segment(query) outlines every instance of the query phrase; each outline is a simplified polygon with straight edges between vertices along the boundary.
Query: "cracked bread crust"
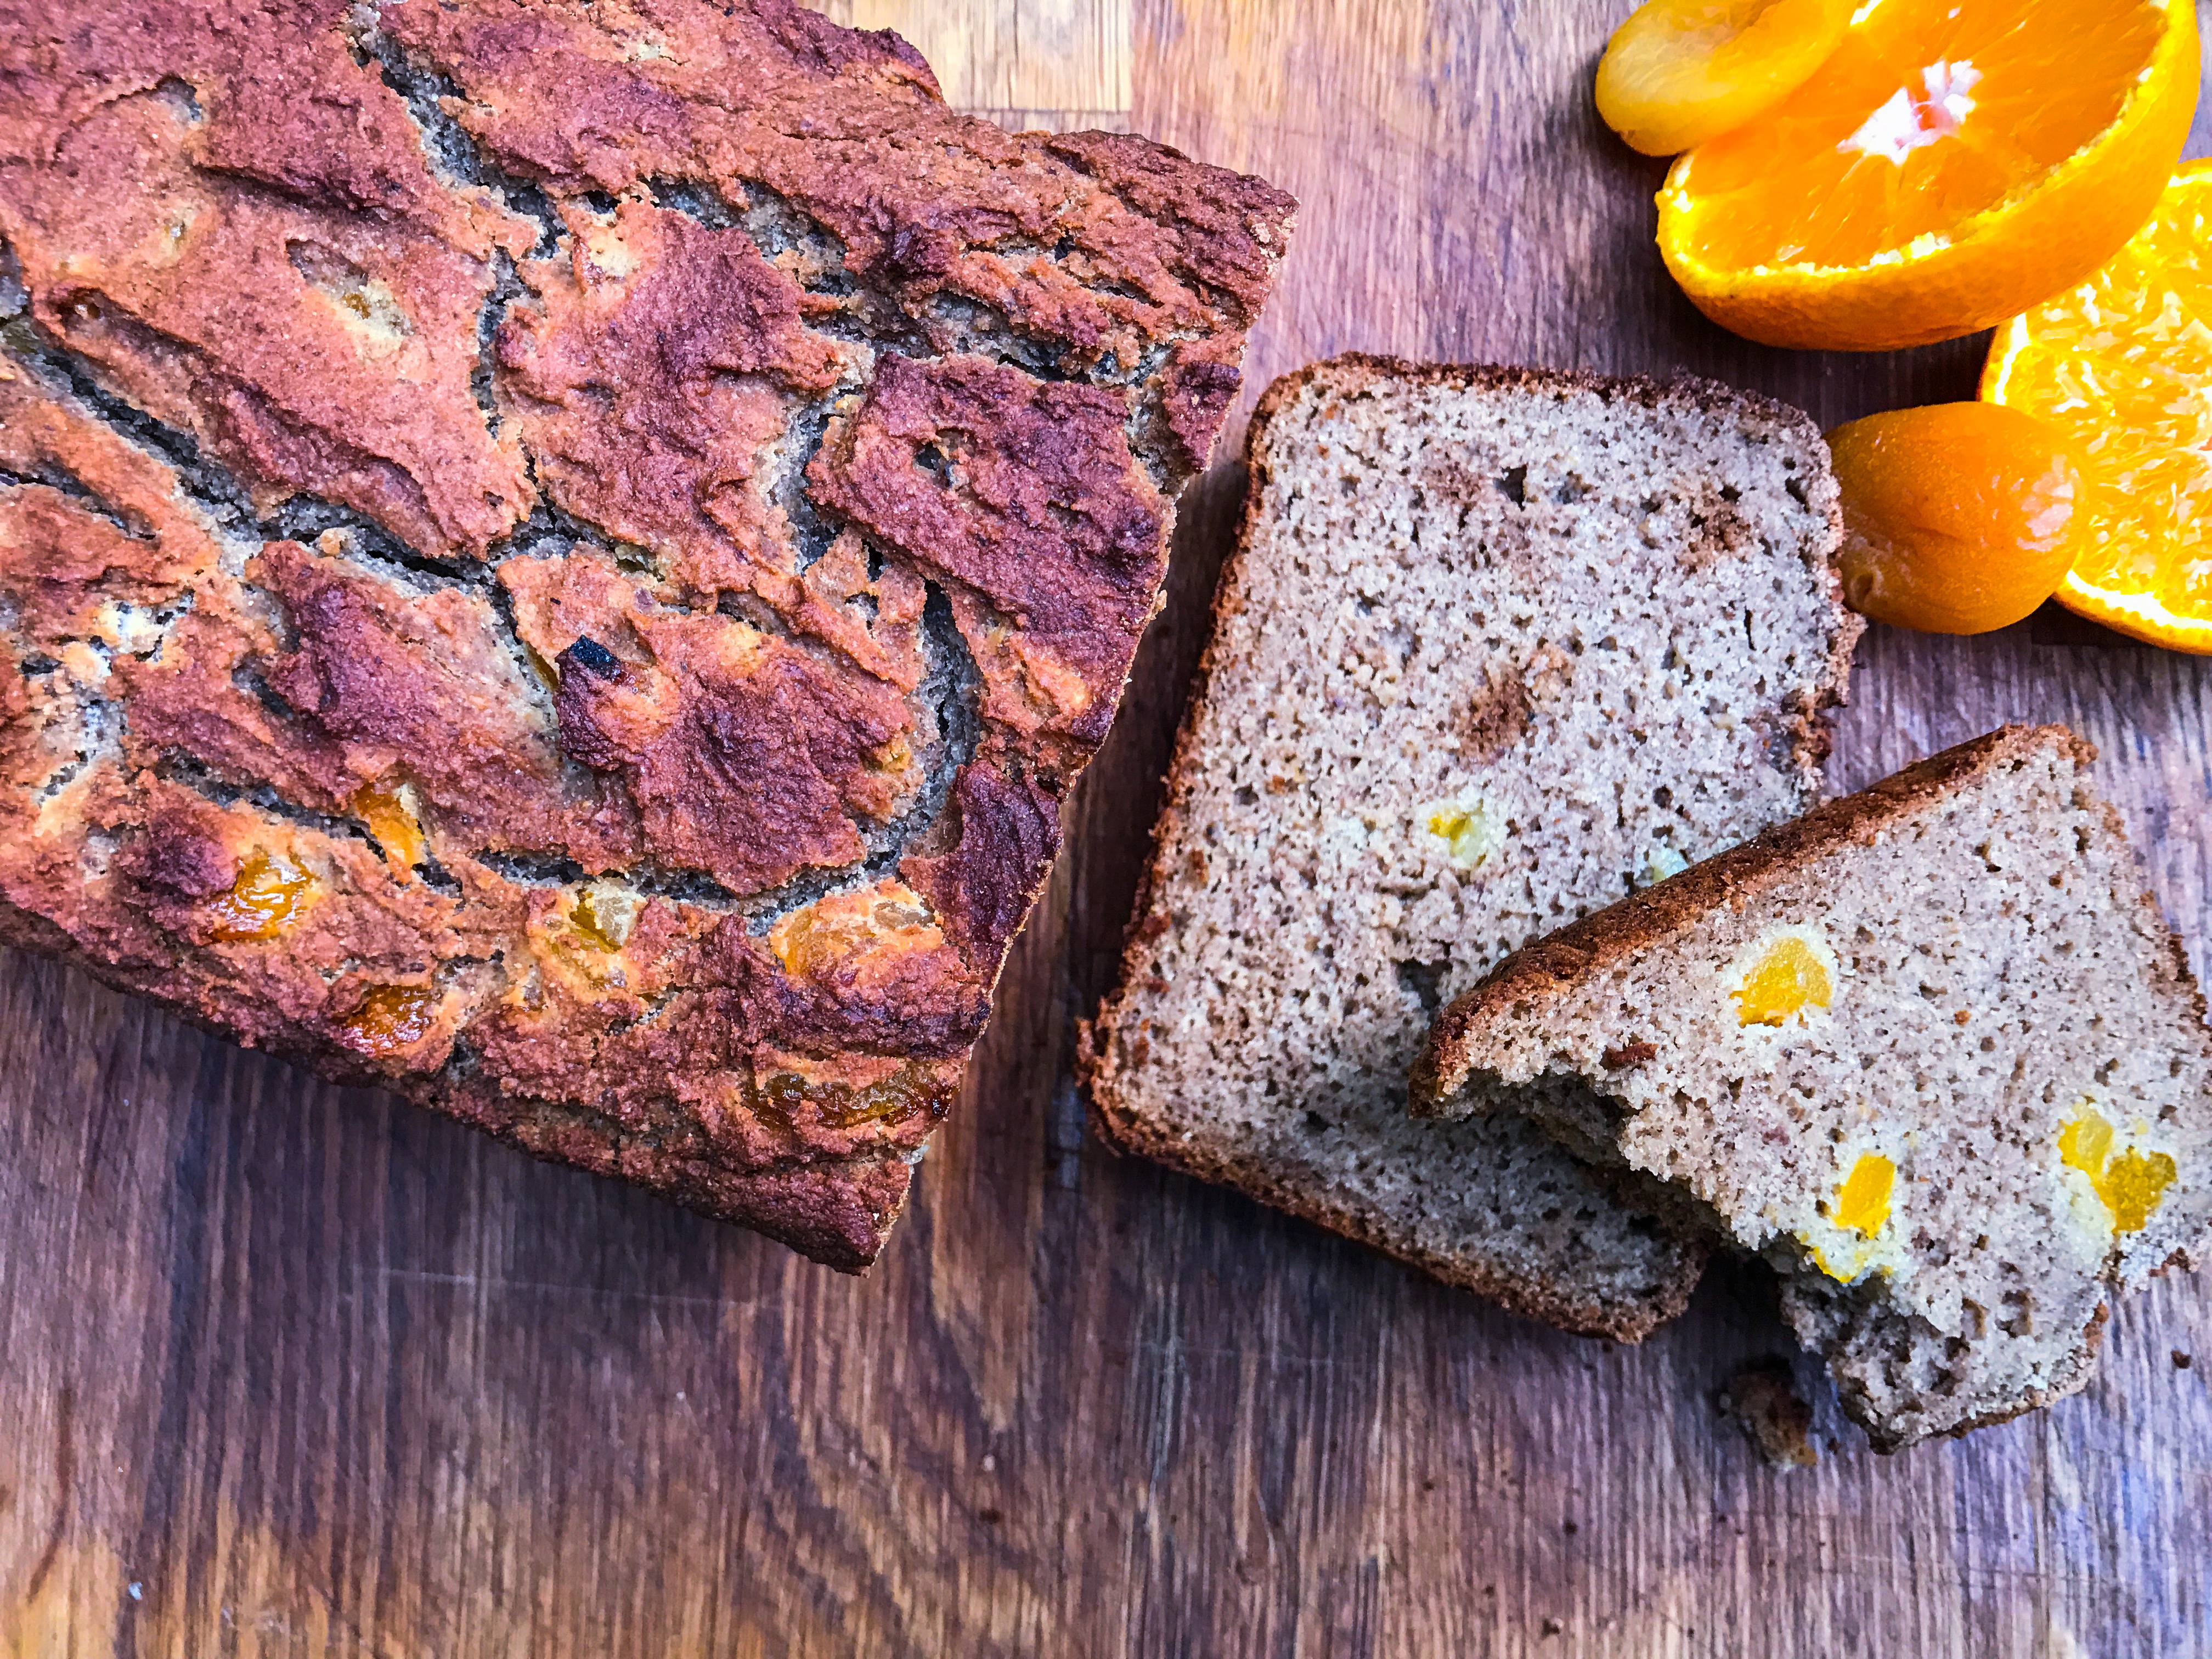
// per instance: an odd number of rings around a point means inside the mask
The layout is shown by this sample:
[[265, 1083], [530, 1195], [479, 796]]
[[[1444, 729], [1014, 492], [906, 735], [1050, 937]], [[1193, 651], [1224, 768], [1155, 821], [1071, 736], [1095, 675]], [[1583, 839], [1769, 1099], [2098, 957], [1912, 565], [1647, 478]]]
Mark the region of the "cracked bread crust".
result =
[[1059, 848], [1060, 802], [1104, 733], [1160, 586], [1173, 499], [1210, 449], [1294, 206], [1273, 189], [1123, 135], [1011, 135], [946, 111], [925, 64], [896, 37], [843, 30], [785, 0], [721, 5], [215, 0], [82, 8], [18, 4], [7, 24], [29, 65], [0, 100], [0, 935], [341, 1079], [380, 1082], [543, 1155], [635, 1181], [852, 1270], [874, 1258], [983, 1022], [1004, 956]]
[[[1718, 846], [1816, 798], [1827, 707], [1840, 701], [1860, 621], [1844, 609], [1831, 561], [1840, 527], [1823, 445], [1806, 416], [1784, 404], [1700, 381], [1658, 382], [1524, 368], [1419, 364], [1354, 353], [1281, 376], [1262, 397], [1247, 441], [1252, 474], [1241, 536], [1214, 599], [1213, 632], [1198, 672], [1116, 988], [1081, 1034], [1079, 1061], [1096, 1127], [1109, 1143], [1210, 1180], [1369, 1244], [1525, 1316], [1582, 1332], [1638, 1341], [1686, 1305], [1706, 1257], [1703, 1237], [1655, 1217], [1645, 1183], [1585, 1168], [1525, 1122], [1425, 1127], [1407, 1122], [1401, 1080], [1428, 1022], [1414, 997], [1449, 989], [1502, 946], [1458, 921], [1430, 940], [1463, 960], [1399, 963], [1407, 994], [1369, 990], [1355, 1012], [1387, 1031], [1349, 1090], [1306, 1101], [1274, 1062], [1300, 1040], [1284, 1033], [1228, 1060], [1197, 1048], [1177, 1058], [1158, 1032], [1202, 1003], [1206, 993], [1170, 984], [1223, 968], [1169, 959], [1188, 913], [1227, 890], [1264, 916], [1273, 875], [1206, 836], [1206, 812], [1239, 810], [1208, 778], [1239, 750], [1290, 756], [1304, 712], [1288, 701], [1236, 716], [1222, 711], [1255, 676], [1271, 621], [1335, 641], [1328, 613], [1368, 572], [1355, 563], [1293, 600], [1271, 592], [1271, 566], [1294, 559], [1271, 520], [1290, 516], [1277, 483], [1302, 475], [1310, 493], [1368, 501], [1384, 468], [1359, 453], [1348, 417], [1336, 431], [1307, 428], [1312, 409], [1382, 398], [1525, 400], [1540, 410], [1585, 399], [1604, 409], [1711, 422], [1717, 431], [1744, 433], [1804, 471], [1783, 507], [1788, 566], [1811, 617], [1788, 686], [1759, 693], [1753, 707], [1769, 738], [1742, 761], [1771, 785], [1767, 796], [1696, 830]], [[1498, 541], [1518, 589], [1543, 593], [1555, 572], [1494, 499], [1498, 484], [1455, 444], [1439, 442], [1425, 482], [1406, 504], [1419, 562], [1441, 560], [1455, 542]], [[1467, 696], [1448, 734], [1472, 779], [1522, 745], [1576, 671], [1547, 641], [1504, 674], [1447, 661], [1436, 677]], [[1285, 965], [1269, 944], [1233, 952], [1244, 1000], [1272, 999]], [[1745, 525], [1713, 478], [1700, 509], [1723, 531], [1721, 557], [1741, 551]], [[1271, 759], [1243, 793], [1297, 800], [1299, 780]], [[1439, 1195], [1462, 1177], [1488, 1195], [1516, 1193], [1520, 1213]], [[1316, 668], [1295, 689], [1310, 702], [1357, 694]], [[1582, 908], [1611, 897], [1588, 872], [1560, 897]], [[1303, 1146], [1308, 1127], [1343, 1138], [1344, 1150], [1326, 1158]], [[1539, 518], [1573, 503], [1538, 503], [1526, 470], [1513, 485]], [[1404, 722], [1364, 740], [1379, 753], [1412, 731]], [[1400, 416], [1405, 430], [1429, 433], [1436, 407]], [[1224, 836], [1285, 833], [1245, 816]], [[1306, 1030], [1317, 1051], [1345, 1041], [1344, 1029]], [[1244, 1102], [1235, 1123], [1200, 1102]], [[1346, 949], [1346, 931], [1300, 915]], [[1553, 760], [1560, 788], [1575, 781], [1572, 763]], [[1447, 885], [1431, 869], [1413, 886]]]

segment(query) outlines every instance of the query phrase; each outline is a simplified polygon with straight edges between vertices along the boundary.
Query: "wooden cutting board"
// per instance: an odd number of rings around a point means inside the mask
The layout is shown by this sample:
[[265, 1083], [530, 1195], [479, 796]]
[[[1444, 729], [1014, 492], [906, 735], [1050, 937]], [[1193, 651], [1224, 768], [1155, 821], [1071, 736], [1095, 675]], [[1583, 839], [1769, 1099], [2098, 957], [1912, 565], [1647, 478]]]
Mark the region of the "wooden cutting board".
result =
[[[1717, 1270], [1685, 1318], [1638, 1349], [1573, 1339], [1520, 1322], [1328, 1235], [1096, 1146], [1067, 1075], [1071, 1028], [1107, 982], [1240, 483], [1224, 463], [1187, 504], [1172, 587], [1113, 739], [1084, 783], [1073, 842], [1007, 973], [986, 1048], [882, 1266], [856, 1282], [609, 1183], [540, 1165], [377, 1094], [331, 1089], [30, 959], [0, 953], [0, 1656], [881, 1655], [2196, 1655], [2212, 1653], [2212, 1284], [2172, 1278], [2117, 1312], [2094, 1386], [2029, 1419], [1884, 1460], [1846, 1432], [1810, 1471], [1771, 1472], [1715, 1410], [1714, 1394], [1743, 1361], [1790, 1349], [1761, 1272]], [[1589, 108], [1590, 68], [1625, 0], [837, 0], [841, 17], [920, 39], [956, 102], [1035, 122], [1125, 124], [1289, 186], [1305, 205], [1279, 298], [1252, 344], [1251, 381], [1346, 348], [1640, 372], [1691, 369], [1795, 400], [1827, 424], [1881, 407], [1971, 396], [1981, 342], [1869, 359], [1764, 351], [1706, 325], [1668, 283], [1650, 241], [1657, 169], [1610, 142]], [[1966, 642], [1874, 630], [1863, 646], [1833, 775], [1849, 787], [2005, 720], [2066, 720], [2087, 734], [2201, 974], [2212, 934], [2212, 664], [2139, 647], [2050, 611], [2002, 635]]]

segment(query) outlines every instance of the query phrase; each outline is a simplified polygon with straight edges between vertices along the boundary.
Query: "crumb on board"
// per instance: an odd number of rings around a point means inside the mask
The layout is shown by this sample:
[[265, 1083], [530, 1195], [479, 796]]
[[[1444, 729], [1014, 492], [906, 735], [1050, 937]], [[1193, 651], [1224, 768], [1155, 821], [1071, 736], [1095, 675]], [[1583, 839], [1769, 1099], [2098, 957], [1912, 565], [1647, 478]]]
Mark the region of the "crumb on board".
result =
[[1814, 1409], [1796, 1393], [1787, 1361], [1762, 1360], [1744, 1366], [1722, 1390], [1718, 1401], [1721, 1409], [1738, 1422], [1765, 1463], [1778, 1468], [1814, 1466], [1818, 1458], [1812, 1436]]

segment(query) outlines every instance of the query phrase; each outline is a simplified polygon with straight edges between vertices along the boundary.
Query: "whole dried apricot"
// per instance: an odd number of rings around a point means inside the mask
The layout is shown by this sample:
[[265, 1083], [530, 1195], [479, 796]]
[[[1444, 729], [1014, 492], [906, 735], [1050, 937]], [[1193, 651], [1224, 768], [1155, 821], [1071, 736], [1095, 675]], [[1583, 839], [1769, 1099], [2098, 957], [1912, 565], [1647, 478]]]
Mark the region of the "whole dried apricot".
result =
[[2075, 557], [2083, 521], [2081, 472], [2068, 436], [2049, 423], [1997, 404], [1964, 403], [1895, 410], [1847, 423], [1829, 434], [1845, 524], [1841, 562], [1845, 598], [1854, 609], [1877, 620], [1931, 633], [1973, 634], [2004, 627], [2026, 617], [2055, 591]]

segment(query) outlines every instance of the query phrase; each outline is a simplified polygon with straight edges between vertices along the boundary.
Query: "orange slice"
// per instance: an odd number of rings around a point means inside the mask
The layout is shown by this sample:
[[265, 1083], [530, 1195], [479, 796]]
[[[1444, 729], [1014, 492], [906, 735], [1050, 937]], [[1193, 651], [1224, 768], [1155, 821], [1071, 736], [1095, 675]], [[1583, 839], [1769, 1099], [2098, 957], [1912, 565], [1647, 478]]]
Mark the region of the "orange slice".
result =
[[2057, 587], [2082, 544], [2083, 469], [2064, 430], [2032, 416], [1986, 403], [1960, 403], [1889, 411], [1849, 423], [1828, 434], [1845, 526], [1840, 560], [1845, 597], [1853, 608], [1881, 622], [1930, 632], [1971, 635], [2007, 626], [2027, 617]]
[[1596, 74], [1595, 98], [1601, 118], [1633, 148], [1647, 155], [1671, 155], [1692, 148], [1764, 114], [1811, 76], [1841, 40], [1852, 12], [1853, 0], [1648, 0], [1612, 34]]
[[2191, 0], [1863, 0], [1837, 51], [1775, 111], [1695, 149], [1677, 161], [1660, 194], [1659, 242], [1668, 265], [1696, 305], [1723, 326], [1764, 343], [1802, 348], [1887, 349], [1946, 339], [1990, 326], [2081, 280], [2111, 258], [2149, 215], [2191, 126], [2198, 82], [2197, 21]]
[[2069, 432], [2085, 467], [2087, 511], [2085, 540], [2056, 593], [2062, 605], [2115, 629], [2154, 644], [2212, 653], [2212, 162], [2192, 162], [2174, 175], [2148, 224], [2091, 280], [2016, 317], [1996, 334], [1981, 384], [1982, 398], [2038, 415]]

